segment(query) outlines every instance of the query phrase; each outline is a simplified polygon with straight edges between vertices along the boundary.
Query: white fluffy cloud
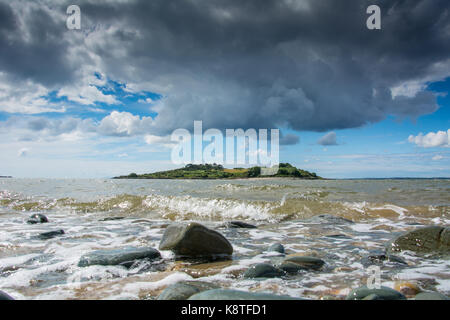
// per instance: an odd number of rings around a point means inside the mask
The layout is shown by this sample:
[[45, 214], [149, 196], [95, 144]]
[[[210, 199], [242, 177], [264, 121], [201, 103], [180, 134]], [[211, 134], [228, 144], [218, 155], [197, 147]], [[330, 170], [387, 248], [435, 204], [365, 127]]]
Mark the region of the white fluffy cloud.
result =
[[408, 141], [415, 144], [420, 147], [428, 148], [437, 147], [450, 147], [450, 128], [446, 131], [439, 131], [435, 133], [431, 132], [425, 135], [421, 133], [417, 136], [409, 135]]
[[162, 136], [150, 135], [146, 135], [144, 138], [145, 142], [149, 145], [154, 145], [152, 146], [159, 145], [157, 146], [163, 147], [167, 149], [171, 149], [173, 146], [177, 144], [177, 142], [172, 141], [170, 137], [171, 136]]
[[99, 136], [122, 137], [142, 136], [147, 134], [146, 141], [149, 145], [151, 141], [160, 143], [167, 143], [167, 138], [156, 136], [150, 136], [154, 126], [152, 117], [142, 117], [126, 112], [113, 111], [98, 122], [92, 119], [84, 119], [72, 117], [58, 118], [34, 117], [12, 117], [6, 121], [0, 123], [0, 134], [13, 134], [16, 141], [60, 140], [62, 139], [67, 141], [89, 137]]
[[53, 104], [44, 97], [48, 95], [49, 90], [42, 85], [34, 83], [29, 80], [22, 81], [19, 85], [10, 83], [10, 81], [5, 73], [0, 72], [0, 111], [11, 113], [34, 114], [49, 112], [65, 112], [66, 110], [64, 106]]
[[113, 111], [111, 114], [102, 119], [99, 125], [97, 130], [100, 134], [114, 136], [130, 136], [147, 133], [151, 128], [153, 124], [153, 119], [150, 117], [142, 117], [136, 116], [128, 112], [123, 112]]

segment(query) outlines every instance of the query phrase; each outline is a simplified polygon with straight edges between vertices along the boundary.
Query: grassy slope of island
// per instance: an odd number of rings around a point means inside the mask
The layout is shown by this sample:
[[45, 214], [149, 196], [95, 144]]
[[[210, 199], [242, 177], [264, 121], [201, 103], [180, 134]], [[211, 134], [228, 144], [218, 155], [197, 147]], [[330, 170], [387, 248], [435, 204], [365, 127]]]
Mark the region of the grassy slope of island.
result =
[[[253, 167], [248, 169], [244, 168], [225, 169], [222, 165], [210, 164], [189, 164], [182, 168], [173, 170], [144, 174], [140, 174], [132, 173], [126, 176], [113, 177], [116, 179], [222, 179], [266, 177], [261, 175], [261, 167]], [[271, 175], [270, 177], [289, 177], [307, 179], [319, 179], [321, 178], [314, 173], [299, 169], [287, 163], [280, 163], [278, 171], [275, 175]]]

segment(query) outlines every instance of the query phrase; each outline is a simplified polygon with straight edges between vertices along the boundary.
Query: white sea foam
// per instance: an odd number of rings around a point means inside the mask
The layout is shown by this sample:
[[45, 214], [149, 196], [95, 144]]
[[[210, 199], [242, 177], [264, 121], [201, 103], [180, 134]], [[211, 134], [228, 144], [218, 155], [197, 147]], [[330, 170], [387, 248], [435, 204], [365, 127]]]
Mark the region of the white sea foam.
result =
[[254, 229], [254, 230], [249, 231], [250, 237], [255, 240], [258, 240], [266, 238], [270, 239], [274, 241], [280, 241], [284, 238], [280, 234], [275, 232], [263, 230]]
[[23, 269], [19, 272], [13, 273], [9, 277], [5, 278], [0, 278], [0, 287], [10, 287], [14, 288], [21, 287], [26, 287], [30, 285], [30, 281], [34, 279], [38, 276], [42, 274], [53, 272], [61, 271], [65, 271], [72, 263], [65, 261], [56, 263], [47, 265], [33, 269]]
[[0, 259], [0, 269], [8, 268], [14, 266], [20, 265], [34, 258], [39, 256], [39, 254], [26, 254], [28, 255], [16, 256], [17, 257], [4, 258]]
[[274, 204], [266, 203], [257, 204], [247, 201], [223, 199], [217, 199], [199, 198], [188, 196], [176, 197], [178, 196], [171, 196], [149, 195], [142, 203], [152, 209], [159, 211], [164, 218], [174, 214], [178, 217], [183, 218], [187, 218], [194, 217], [211, 219], [212, 218], [219, 218], [228, 220], [233, 219], [272, 220], [275, 218], [269, 211], [276, 206]]
[[387, 204], [379, 205], [365, 201], [360, 202], [342, 202], [343, 206], [349, 209], [360, 213], [369, 217], [370, 217], [370, 212], [372, 211], [389, 210], [397, 214], [400, 220], [405, 218], [405, 214], [408, 213], [408, 209], [395, 205], [391, 204]]
[[389, 204], [388, 204], [378, 207], [371, 206], [370, 209], [373, 210], [390, 210], [398, 214], [399, 215], [399, 219], [403, 219], [405, 217], [405, 213], [409, 212], [408, 211], [407, 209], [395, 205]]
[[127, 284], [123, 287], [123, 293], [129, 293], [133, 294], [137, 296], [142, 289], [148, 291], [157, 289], [171, 285], [181, 281], [186, 281], [194, 279], [185, 273], [179, 272], [171, 274], [164, 278], [158, 281], [152, 282], [138, 282]]

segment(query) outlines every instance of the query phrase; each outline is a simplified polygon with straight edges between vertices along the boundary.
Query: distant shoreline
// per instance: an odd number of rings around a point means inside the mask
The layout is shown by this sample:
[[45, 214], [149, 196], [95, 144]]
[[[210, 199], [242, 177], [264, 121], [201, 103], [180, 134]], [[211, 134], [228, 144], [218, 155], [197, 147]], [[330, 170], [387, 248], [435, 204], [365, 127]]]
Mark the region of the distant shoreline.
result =
[[281, 176], [272, 176], [250, 177], [239, 177], [217, 178], [203, 178], [199, 177], [189, 178], [184, 177], [170, 178], [171, 177], [164, 178], [148, 177], [150, 178], [140, 177], [129, 178], [131, 177], [114, 177], [108, 179], [117, 180], [264, 180], [277, 179], [300, 180], [346, 180], [344, 179], [338, 179], [316, 178], [303, 178], [299, 177]]
[[113, 177], [113, 179], [164, 179], [179, 180], [183, 179], [210, 180], [214, 180], [223, 179], [228, 180], [253, 178], [257, 179], [268, 178], [294, 178], [308, 180], [317, 180], [322, 178], [313, 173], [295, 167], [288, 163], [280, 163], [278, 167], [266, 168], [262, 167], [242, 168], [226, 169], [222, 165], [212, 164], [189, 164], [182, 168], [172, 170], [143, 174], [139, 175], [134, 173], [124, 176]]
[[375, 180], [442, 180], [450, 180], [450, 177], [394, 177], [372, 178], [325, 178], [321, 177], [317, 179], [299, 178], [294, 177], [278, 176], [245, 177], [227, 178], [212, 178], [208, 179], [202, 178], [130, 178], [108, 177], [91, 178], [63, 177], [22, 177], [4, 176], [0, 176], [0, 179], [38, 179], [61, 180], [128, 180], [195, 180], [265, 180], [278, 179], [280, 178], [290, 180], [310, 180], [333, 181], [342, 181]]

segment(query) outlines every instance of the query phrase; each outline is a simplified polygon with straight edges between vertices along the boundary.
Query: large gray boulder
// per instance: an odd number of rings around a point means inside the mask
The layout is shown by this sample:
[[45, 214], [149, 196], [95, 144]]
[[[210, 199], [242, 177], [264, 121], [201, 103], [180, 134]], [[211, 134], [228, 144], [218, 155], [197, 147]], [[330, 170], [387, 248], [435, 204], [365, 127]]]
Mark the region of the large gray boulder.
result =
[[370, 290], [367, 286], [362, 286], [351, 291], [345, 300], [406, 300], [406, 297], [401, 293], [388, 287], [381, 286], [380, 290], [375, 288]]
[[388, 243], [387, 248], [388, 252], [404, 251], [405, 250], [413, 251], [419, 253], [437, 253], [441, 252], [446, 253], [450, 253], [450, 227], [430, 226], [429, 227], [425, 227], [414, 230], [401, 235], [392, 241]]
[[159, 250], [170, 250], [174, 252], [177, 257], [197, 258], [197, 257], [220, 258], [230, 258], [233, 252], [233, 248], [229, 241], [221, 234], [202, 225], [197, 223], [190, 223], [188, 224], [173, 224], [168, 226], [165, 231], [159, 246]]
[[92, 265], [121, 265], [126, 267], [130, 267], [136, 261], [145, 259], [150, 260], [158, 259], [161, 257], [160, 253], [156, 249], [150, 248], [139, 248], [129, 247], [124, 249], [104, 250], [100, 250], [91, 252], [81, 257], [78, 264], [79, 267], [86, 267]]
[[162, 293], [158, 296], [157, 300], [186, 300], [193, 295], [200, 292], [213, 289], [220, 288], [216, 285], [211, 283], [196, 281], [182, 281], [184, 282], [179, 282], [171, 285], [164, 289]]
[[305, 300], [305, 299], [290, 297], [292, 296], [283, 296], [271, 294], [263, 293], [255, 293], [235, 290], [221, 289], [214, 289], [195, 294], [187, 300]]

